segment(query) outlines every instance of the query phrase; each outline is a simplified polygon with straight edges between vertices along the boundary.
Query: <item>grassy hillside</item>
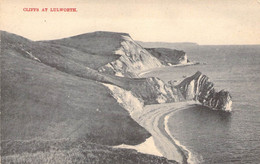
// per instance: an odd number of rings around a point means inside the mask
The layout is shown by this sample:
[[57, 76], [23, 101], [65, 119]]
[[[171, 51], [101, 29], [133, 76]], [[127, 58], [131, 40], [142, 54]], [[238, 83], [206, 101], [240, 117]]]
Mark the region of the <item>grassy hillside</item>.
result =
[[138, 153], [134, 150], [120, 149], [116, 149], [106, 146], [90, 143], [83, 140], [70, 140], [64, 139], [62, 140], [40, 141], [30, 140], [32, 141], [16, 141], [12, 142], [8, 141], [3, 142], [2, 145], [4, 151], [2, 151], [3, 158], [2, 159], [2, 163], [38, 163], [36, 164], [45, 163], [60, 163], [75, 164], [73, 163], [82, 164], [98, 164], [96, 163], [105, 164], [134, 164], [138, 163], [145, 164], [154, 164], [158, 163], [163, 164], [172, 164], [177, 162], [172, 161], [168, 161], [166, 158], [158, 157], [150, 155]]
[[[2, 135], [2, 140], [11, 139], [20, 139], [43, 138], [47, 139], [64, 138], [85, 138], [89, 141], [111, 145], [123, 143], [136, 144], [145, 140], [150, 134], [136, 123], [123, 108], [119, 106], [106, 87], [95, 81], [80, 77], [81, 73], [86, 76], [95, 78], [95, 70], [87, 69], [80, 64], [68, 59], [62, 54], [56, 53], [45, 47], [36, 46], [26, 39], [13, 35], [9, 36], [6, 32], [1, 38], [2, 45], [1, 54], [2, 61], [1, 66], [2, 76], [1, 80], [2, 100], [2, 123], [1, 127]], [[28, 47], [32, 49], [31, 54], [42, 62], [35, 60], [26, 53]], [[76, 76], [72, 75], [76, 72]]]
[[[126, 90], [132, 91], [133, 94], [146, 104], [157, 103], [156, 99], [163, 96], [173, 101], [175, 100], [175, 95], [169, 86], [165, 86], [164, 82], [156, 78], [134, 78], [118, 77], [97, 71], [97, 68], [103, 66], [112, 61], [117, 60], [119, 56], [110, 54], [118, 45], [118, 35], [100, 32], [72, 37], [59, 41], [45, 41], [35, 42], [14, 34], [5, 32], [1, 32], [1, 149], [2, 163], [172, 163], [164, 158], [138, 153], [132, 150], [113, 149], [107, 145], [127, 144], [132, 145], [138, 144], [146, 140], [150, 135], [147, 131], [133, 120], [126, 109], [122, 108], [112, 95], [110, 90], [101, 83], [104, 83], [116, 85]], [[115, 37], [115, 41], [111, 42], [105, 39], [107, 37]], [[95, 40], [86, 41], [84, 39], [89, 37], [93, 39], [97, 37], [99, 41]], [[105, 42], [100, 43], [100, 39]], [[162, 90], [166, 94], [161, 94]]]
[[96, 55], [111, 56], [109, 55], [115, 56], [113, 52], [114, 51], [118, 49], [121, 45], [121, 41], [123, 41], [122, 35], [126, 36], [130, 36], [128, 34], [124, 33], [105, 32], [99, 31], [101, 32], [96, 32], [83, 34], [67, 38], [57, 40], [47, 41], [47, 43], [57, 44], [75, 48], [82, 51], [86, 53], [90, 53], [94, 55]]
[[64, 59], [69, 60], [70, 60], [75, 63], [95, 69], [117, 59], [120, 56], [111, 55], [113, 56], [108, 56], [96, 55], [91, 53], [85, 52], [80, 50], [80, 48], [74, 48], [66, 45], [58, 44], [52, 44], [52, 42], [34, 42], [20, 36], [13, 34], [1, 31], [2, 48], [3, 47], [12, 48], [21, 53], [25, 56], [29, 56], [32, 55], [40, 59], [42, 62], [47, 63], [52, 66], [54, 66], [58, 65], [58, 61], [60, 64]]

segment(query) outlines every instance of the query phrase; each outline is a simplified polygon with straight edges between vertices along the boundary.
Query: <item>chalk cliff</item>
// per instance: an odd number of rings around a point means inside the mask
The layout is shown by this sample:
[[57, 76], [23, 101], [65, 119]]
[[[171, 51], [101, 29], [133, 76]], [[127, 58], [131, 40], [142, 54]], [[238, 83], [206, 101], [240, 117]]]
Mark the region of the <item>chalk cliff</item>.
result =
[[176, 88], [178, 88], [186, 100], [195, 100], [199, 101], [202, 105], [208, 106], [214, 109], [228, 111], [232, 110], [231, 109], [232, 102], [230, 93], [228, 91], [222, 90], [218, 92], [215, 90], [214, 85], [209, 79], [207, 76], [198, 71], [192, 76], [187, 78], [180, 83]]
[[144, 49], [127, 34], [123, 33], [99, 32], [90, 33], [52, 41], [32, 41], [17, 35], [1, 31], [1, 74], [2, 78], [1, 85], [2, 104], [1, 113], [3, 117], [1, 134], [2, 140], [27, 140], [36, 139], [38, 143], [43, 140], [70, 138], [76, 140], [81, 139], [85, 141], [105, 145], [111, 145], [126, 144], [135, 145], [143, 142], [152, 135], [130, 117], [131, 111], [138, 109], [142, 110], [143, 105], [151, 104], [166, 103], [189, 100], [197, 100], [202, 104], [220, 110], [231, 110], [231, 96], [228, 91], [217, 92], [208, 77], [199, 72], [192, 76], [185, 79], [177, 86], [169, 82], [167, 83], [157, 77], [141, 78], [136, 78], [140, 72], [165, 65], [176, 64], [183, 64], [188, 62], [186, 52], [167, 49]]
[[128, 35], [121, 35], [121, 37], [122, 37], [120, 42], [121, 46], [113, 52], [114, 54], [119, 55], [120, 55], [120, 58], [107, 64], [106, 65], [99, 68], [99, 72], [111, 73], [117, 75], [115, 76], [137, 77], [137, 76], [140, 71], [144, 71], [153, 68], [159, 67], [162, 65], [160, 61], [155, 57], [153, 56], [142, 47], [138, 44]]
[[133, 81], [129, 83], [129, 87], [130, 89], [134, 94], [135, 95], [143, 100], [145, 105], [152, 104], [175, 102], [176, 102], [180, 101], [181, 93], [175, 88], [173, 86], [166, 83], [162, 80], [158, 78], [154, 77], [149, 77], [151, 78], [144, 78], [135, 82], [133, 82]]
[[[110, 32], [100, 31], [95, 32], [83, 34], [58, 40], [46, 41], [45, 42], [60, 46], [61, 45], [72, 48], [75, 50], [80, 51], [86, 53], [88, 57], [94, 58], [98, 59], [93, 61], [92, 65], [85, 57], [84, 62], [88, 63], [88, 67], [90, 67], [107, 74], [119, 76], [124, 77], [137, 77], [138, 72], [162, 66], [161, 62], [157, 58], [153, 56], [141, 46], [133, 40], [129, 34], [125, 33]], [[98, 61], [98, 64], [94, 64], [97, 62]]]
[[134, 79], [130, 78], [125, 78], [117, 77], [117, 80], [110, 81], [112, 84], [120, 87], [128, 91], [131, 91], [133, 95], [143, 102], [144, 105], [166, 103], [193, 100], [200, 102], [201, 104], [217, 110], [231, 111], [232, 98], [229, 92], [224, 90], [218, 91], [214, 88], [214, 84], [211, 82], [207, 76], [198, 71], [192, 76], [186, 78], [180, 83], [177, 86], [170, 82], [167, 83], [160, 79], [155, 77]]
[[164, 48], [144, 48], [149, 52], [155, 57], [159, 59], [163, 65], [171, 65], [182, 64], [186, 64], [188, 63], [187, 54], [183, 51], [174, 49]]

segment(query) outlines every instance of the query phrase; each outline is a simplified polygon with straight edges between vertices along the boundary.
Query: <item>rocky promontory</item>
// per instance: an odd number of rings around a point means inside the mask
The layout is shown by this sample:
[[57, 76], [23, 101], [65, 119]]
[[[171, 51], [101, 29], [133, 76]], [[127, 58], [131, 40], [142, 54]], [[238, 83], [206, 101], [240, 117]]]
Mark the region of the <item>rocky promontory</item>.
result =
[[231, 101], [232, 98], [229, 92], [224, 90], [217, 92], [215, 88], [214, 89], [214, 84], [211, 82], [207, 76], [198, 71], [193, 76], [189, 77], [188, 77], [179, 84], [179, 85], [175, 87], [178, 88], [186, 100], [194, 100], [198, 101], [203, 105], [210, 107], [214, 109], [227, 111], [231, 111], [232, 99]]
[[186, 64], [190, 61], [187, 58], [187, 54], [183, 51], [174, 49], [164, 48], [144, 48], [149, 52], [155, 57], [160, 60], [160, 62], [164, 65], [169, 66], [179, 64]]

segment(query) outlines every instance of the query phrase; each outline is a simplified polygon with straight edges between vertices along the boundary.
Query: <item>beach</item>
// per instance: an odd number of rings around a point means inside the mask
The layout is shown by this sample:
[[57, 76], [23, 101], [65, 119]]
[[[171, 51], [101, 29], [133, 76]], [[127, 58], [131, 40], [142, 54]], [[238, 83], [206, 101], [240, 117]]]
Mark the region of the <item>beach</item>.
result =
[[[136, 122], [147, 130], [152, 136], [142, 143], [137, 145], [130, 145], [122, 144], [113, 147], [115, 148], [134, 149], [139, 152], [159, 156], [163, 156], [169, 160], [173, 160], [179, 163], [189, 163], [193, 164], [198, 163], [197, 159], [193, 156], [191, 152], [175, 138], [170, 132], [168, 127], [168, 123], [169, 117], [173, 115], [178, 111], [189, 108], [193, 105], [198, 103], [194, 101], [177, 102], [169, 103], [158, 104], [148, 105], [145, 106], [141, 103], [128, 91], [123, 90], [119, 87], [107, 84], [103, 84], [111, 90], [115, 99], [129, 112], [131, 116]], [[158, 68], [140, 72], [137, 76], [141, 77], [148, 73], [151, 73], [156, 70], [165, 69], [165, 67]], [[192, 63], [174, 65], [169, 67], [178, 67], [194, 65], [197, 63]]]
[[124, 145], [114, 146], [117, 148], [123, 148], [134, 149], [142, 153], [157, 155], [165, 157], [170, 160], [174, 160], [180, 163], [196, 163], [196, 159], [193, 157], [191, 152], [184, 146], [180, 144], [180, 142], [171, 135], [168, 128], [168, 120], [169, 116], [180, 110], [182, 110], [190, 107], [192, 105], [197, 103], [193, 101], [189, 101], [187, 102], [179, 102], [162, 104], [150, 105], [145, 106], [142, 111], [138, 111], [132, 112], [132, 118], [136, 121], [148, 131], [153, 135], [143, 143], [134, 146], [128, 145]]

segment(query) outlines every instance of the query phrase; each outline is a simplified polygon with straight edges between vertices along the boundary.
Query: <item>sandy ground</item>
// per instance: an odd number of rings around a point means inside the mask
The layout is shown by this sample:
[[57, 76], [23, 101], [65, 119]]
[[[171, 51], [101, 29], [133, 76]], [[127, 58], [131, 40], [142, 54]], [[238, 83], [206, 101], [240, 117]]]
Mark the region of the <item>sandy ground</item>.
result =
[[147, 137], [146, 141], [138, 145], [133, 145], [135, 146], [123, 144], [116, 146], [113, 147], [115, 148], [121, 148], [130, 149], [134, 149], [141, 153], [149, 154], [159, 156], [163, 156], [160, 152], [155, 145], [154, 140], [154, 139], [152, 136], [148, 138]]
[[[142, 126], [148, 130], [152, 135], [154, 139], [154, 142], [159, 151], [161, 152], [163, 156], [167, 158], [167, 159], [174, 160], [180, 163], [186, 163], [187, 161], [186, 157], [184, 153], [177, 144], [178, 143], [179, 143], [169, 132], [167, 124], [168, 124], [167, 117], [170, 114], [179, 110], [181, 110], [187, 108], [189, 104], [194, 104], [194, 102], [179, 102], [177, 103], [159, 104], [146, 106], [143, 111], [136, 114], [137, 115], [133, 114], [133, 118]], [[186, 149], [183, 146], [184, 150]], [[188, 154], [188, 150], [186, 150], [187, 152]]]
[[182, 144], [171, 135], [167, 125], [169, 116], [180, 110], [188, 108], [188, 106], [194, 104], [194, 101], [187, 102], [180, 102], [163, 104], [149, 105], [145, 106], [143, 110], [134, 112], [132, 114], [133, 119], [136, 121], [153, 135], [144, 142], [138, 145], [133, 146], [129, 145], [120, 145], [115, 147], [119, 148], [123, 148], [134, 149], [142, 153], [151, 154], [159, 156], [163, 156], [170, 160], [174, 160], [180, 163], [194, 163], [189, 158], [188, 160], [186, 156], [191, 154]]
[[[129, 145], [124, 145], [126, 144], [116, 146], [116, 148], [123, 148], [134, 149], [142, 153], [151, 154], [159, 156], [163, 156], [170, 160], [174, 160], [180, 163], [197, 163], [191, 160], [192, 153], [184, 146], [181, 143], [173, 137], [168, 128], [168, 120], [171, 115], [180, 110], [188, 108], [197, 102], [192, 101], [184, 102], [179, 102], [160, 104], [148, 105], [144, 107], [136, 108], [132, 109], [128, 108], [133, 106], [133, 103], [128, 102], [131, 96], [124, 94], [123, 90], [121, 91], [119, 87], [114, 86], [110, 85], [112, 86], [107, 86], [113, 93], [118, 102], [127, 110], [128, 110], [134, 120], [148, 131], [151, 133], [152, 137], [149, 138], [144, 142], [138, 145], [133, 146]], [[147, 72], [143, 72], [142, 76], [144, 74]]]

